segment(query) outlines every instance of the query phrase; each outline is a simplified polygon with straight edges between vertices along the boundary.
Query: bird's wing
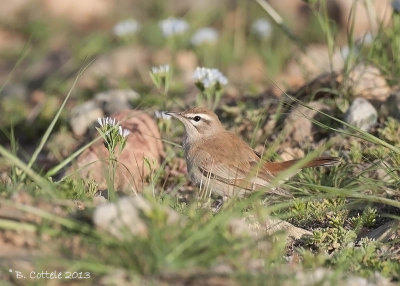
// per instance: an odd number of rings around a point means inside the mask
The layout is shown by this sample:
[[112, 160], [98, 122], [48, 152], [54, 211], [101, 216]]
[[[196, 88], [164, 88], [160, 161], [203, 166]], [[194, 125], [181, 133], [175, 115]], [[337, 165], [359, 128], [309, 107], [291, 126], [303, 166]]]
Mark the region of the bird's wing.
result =
[[218, 159], [214, 157], [209, 153], [201, 149], [198, 154], [202, 158], [198, 167], [203, 176], [209, 179], [213, 179], [226, 184], [234, 186], [240, 189], [249, 191], [249, 193], [253, 191], [266, 191], [280, 196], [293, 197], [289, 192], [275, 186], [270, 185], [269, 182], [274, 176], [270, 173], [260, 168], [257, 163], [251, 160], [249, 161], [244, 161], [236, 165], [228, 163], [224, 156]]
[[235, 139], [230, 141], [232, 134], [226, 133], [224, 140], [212, 139], [203, 142], [192, 150], [191, 155], [204, 176], [209, 177], [228, 184], [251, 190], [258, 189], [267, 186], [269, 181], [273, 176], [268, 170], [264, 170], [261, 165], [262, 161], [256, 156], [251, 148], [245, 142]]

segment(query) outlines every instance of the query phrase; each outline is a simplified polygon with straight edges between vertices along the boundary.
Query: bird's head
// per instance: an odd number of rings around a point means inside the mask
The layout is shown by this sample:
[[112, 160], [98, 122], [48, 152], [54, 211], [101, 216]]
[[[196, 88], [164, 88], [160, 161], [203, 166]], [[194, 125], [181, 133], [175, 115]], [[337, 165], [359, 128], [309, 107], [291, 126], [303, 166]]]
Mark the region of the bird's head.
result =
[[187, 142], [193, 142], [206, 137], [214, 135], [224, 130], [224, 129], [217, 115], [213, 112], [205, 108], [200, 107], [196, 107], [185, 111], [180, 113], [169, 112], [165, 113], [174, 117], [181, 121], [184, 125], [185, 129], [185, 137]]

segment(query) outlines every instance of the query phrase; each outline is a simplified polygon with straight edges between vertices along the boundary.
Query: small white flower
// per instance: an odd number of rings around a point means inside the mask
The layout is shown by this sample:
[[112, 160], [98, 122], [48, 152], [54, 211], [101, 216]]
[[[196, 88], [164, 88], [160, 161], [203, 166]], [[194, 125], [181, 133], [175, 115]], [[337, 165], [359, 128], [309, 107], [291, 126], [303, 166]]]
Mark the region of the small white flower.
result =
[[153, 113], [155, 113], [155, 117], [159, 119], [169, 120], [171, 119], [171, 115], [168, 115], [164, 112], [166, 111], [159, 111], [157, 110]]
[[218, 84], [222, 85], [226, 85], [228, 82], [227, 78], [217, 69], [211, 69], [203, 67], [197, 67], [193, 75], [193, 79], [197, 82], [198, 82], [202, 83], [205, 88], [208, 88], [214, 85]]
[[272, 30], [273, 30], [271, 25], [270, 22], [265, 19], [261, 18], [260, 18], [256, 20], [252, 23], [251, 30], [254, 34], [263, 39], [267, 39], [268, 38], [272, 35]]
[[123, 137], [127, 138], [126, 137], [131, 133], [129, 130], [125, 129], [123, 131]]
[[119, 135], [125, 138], [130, 134], [130, 131], [126, 129], [123, 129], [120, 125], [119, 127]]
[[188, 29], [188, 25], [186, 21], [185, 20], [172, 17], [171, 17], [164, 20], [162, 20], [159, 24], [159, 28], [160, 26], [163, 35], [168, 38], [169, 37], [176, 35], [183, 34]]
[[218, 33], [215, 29], [210, 27], [205, 27], [207, 28], [202, 28], [196, 31], [192, 37], [191, 38], [191, 43], [196, 46], [207, 43], [215, 43], [218, 39]]
[[157, 67], [152, 67], [152, 73], [155, 74], [165, 74], [169, 72], [170, 71], [170, 67], [167, 63], [166, 65], [162, 65]]
[[119, 22], [114, 26], [113, 31], [114, 34], [119, 37], [123, 37], [128, 35], [132, 35], [136, 33], [140, 28], [140, 25], [133, 19], [127, 19], [127, 20]]
[[115, 118], [105, 117], [103, 118], [98, 118], [98, 120], [97, 120], [100, 126], [103, 127], [109, 126], [114, 127], [119, 126], [119, 122], [117, 122]]

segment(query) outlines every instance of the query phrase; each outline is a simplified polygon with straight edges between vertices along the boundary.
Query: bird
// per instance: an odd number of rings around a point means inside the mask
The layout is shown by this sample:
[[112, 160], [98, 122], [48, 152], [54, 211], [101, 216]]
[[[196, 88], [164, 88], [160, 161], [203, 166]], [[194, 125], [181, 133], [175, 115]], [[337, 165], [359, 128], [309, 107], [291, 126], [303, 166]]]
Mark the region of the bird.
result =
[[[230, 198], [235, 196], [242, 197], [256, 191], [269, 189], [272, 193], [271, 181], [278, 176], [278, 174], [286, 170], [300, 160], [292, 160], [281, 162], [270, 162], [263, 159], [261, 154], [252, 149], [247, 143], [234, 133], [225, 129], [218, 117], [213, 111], [203, 107], [196, 107], [182, 112], [167, 112], [165, 113], [177, 119], [184, 125], [183, 148], [187, 166], [188, 173], [192, 182], [200, 188], [200, 192], [209, 195], [213, 194], [225, 198]], [[312, 160], [300, 168], [323, 166], [332, 166], [338, 163], [340, 159], [332, 157], [320, 157]]]

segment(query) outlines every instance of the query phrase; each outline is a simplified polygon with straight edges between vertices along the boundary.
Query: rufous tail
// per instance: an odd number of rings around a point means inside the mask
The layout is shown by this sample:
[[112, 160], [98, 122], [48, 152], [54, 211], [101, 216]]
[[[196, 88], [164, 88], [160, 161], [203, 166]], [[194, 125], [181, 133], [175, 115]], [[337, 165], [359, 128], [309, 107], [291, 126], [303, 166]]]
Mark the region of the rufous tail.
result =
[[313, 159], [311, 162], [307, 163], [305, 167], [304, 168], [310, 167], [325, 166], [333, 166], [341, 162], [339, 158], [331, 157], [318, 157], [320, 158]]
[[[264, 167], [270, 172], [274, 175], [289, 168], [293, 165], [300, 160], [288, 160], [290, 161], [280, 162], [271, 162], [265, 163]], [[300, 168], [316, 167], [321, 166], [333, 166], [339, 163], [340, 159], [339, 158], [331, 157], [318, 157], [309, 162]]]

